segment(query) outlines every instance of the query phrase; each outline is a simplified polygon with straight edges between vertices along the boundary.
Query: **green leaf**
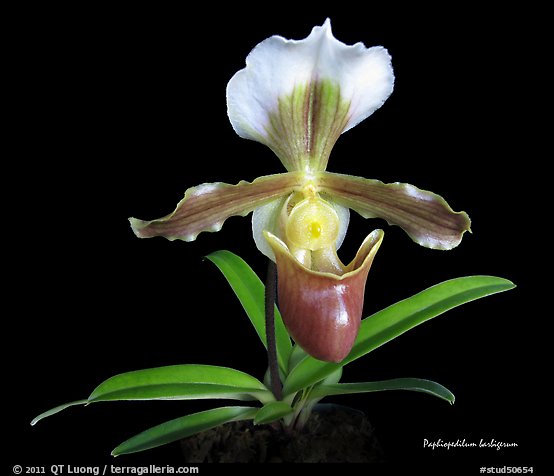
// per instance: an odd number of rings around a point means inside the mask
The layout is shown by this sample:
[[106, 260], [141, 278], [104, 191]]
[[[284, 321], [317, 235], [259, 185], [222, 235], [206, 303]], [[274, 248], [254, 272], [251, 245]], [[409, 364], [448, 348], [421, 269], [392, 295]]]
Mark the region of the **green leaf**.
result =
[[[206, 257], [215, 264], [224, 275], [234, 291], [251, 321], [262, 343], [267, 348], [265, 325], [265, 307], [264, 300], [265, 286], [247, 263], [238, 256], [226, 250], [221, 250], [210, 254]], [[292, 344], [277, 307], [275, 307], [275, 324], [277, 355], [281, 371], [286, 374], [288, 370], [287, 365], [292, 348]]]
[[294, 393], [300, 389], [318, 382], [337, 369], [359, 358], [416, 326], [449, 310], [462, 304], [487, 296], [514, 288], [514, 284], [506, 279], [489, 276], [472, 276], [453, 279], [433, 286], [409, 298], [396, 303], [363, 320], [355, 343], [349, 355], [340, 364], [324, 362], [308, 356], [301, 360], [290, 372], [285, 382], [283, 391], [284, 395]]
[[159, 399], [166, 400], [170, 399], [183, 400], [213, 398], [225, 398], [243, 400], [252, 400], [256, 399], [265, 402], [273, 400], [273, 396], [262, 382], [247, 374], [233, 369], [215, 366], [186, 364], [134, 371], [117, 375], [108, 379], [99, 385], [88, 398], [89, 402], [120, 400], [146, 400]]
[[286, 403], [282, 401], [275, 401], [265, 404], [256, 414], [254, 420], [254, 424], [265, 424], [270, 423], [290, 414], [294, 411], [292, 407]]
[[149, 429], [127, 440], [115, 448], [111, 454], [115, 456], [143, 451], [176, 441], [229, 422], [250, 419], [254, 418], [258, 410], [257, 408], [247, 407], [222, 407], [192, 414], [169, 421]]
[[326, 384], [319, 385], [310, 392], [310, 398], [322, 398], [326, 396], [373, 392], [389, 390], [406, 390], [422, 392], [438, 397], [447, 401], [453, 405], [455, 399], [454, 395], [445, 387], [435, 382], [429, 380], [413, 378], [399, 378], [390, 380], [358, 383]]
[[72, 406], [88, 404], [88, 400], [77, 400], [57, 406], [40, 414], [31, 421], [31, 425], [33, 426], [41, 420], [45, 418], [55, 414]]
[[302, 427], [307, 421], [316, 404], [323, 398], [327, 396], [313, 391], [321, 386], [325, 386], [337, 384], [342, 376], [343, 368], [339, 367], [314, 387], [308, 394], [307, 400], [300, 412], [299, 419], [300, 427]]
[[289, 372], [301, 361], [308, 355], [300, 346], [296, 343], [293, 347], [289, 360], [288, 365]]
[[117, 375], [106, 380], [97, 387], [86, 400], [80, 400], [55, 407], [37, 416], [31, 423], [33, 425], [42, 419], [59, 412], [73, 405], [86, 404], [104, 401], [125, 400], [177, 400], [212, 399], [258, 400], [264, 404], [275, 400], [273, 395], [262, 382], [243, 372], [228, 368], [215, 366], [187, 364], [148, 369], [129, 372]]

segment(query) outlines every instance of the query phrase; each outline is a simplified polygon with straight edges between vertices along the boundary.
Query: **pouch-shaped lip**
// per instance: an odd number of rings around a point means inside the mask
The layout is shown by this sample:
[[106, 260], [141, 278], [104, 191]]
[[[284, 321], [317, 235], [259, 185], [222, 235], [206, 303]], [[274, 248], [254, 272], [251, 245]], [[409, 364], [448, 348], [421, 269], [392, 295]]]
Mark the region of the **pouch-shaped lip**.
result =
[[278, 273], [278, 289], [279, 305], [284, 322], [293, 339], [308, 353], [317, 359], [334, 362], [340, 362], [348, 355], [356, 338], [361, 320], [367, 276], [375, 255], [382, 241], [384, 235], [382, 230], [374, 230], [364, 241], [354, 259], [345, 269], [342, 275], [312, 270], [306, 267], [293, 256], [285, 243], [267, 231], [265, 235], [275, 254]]

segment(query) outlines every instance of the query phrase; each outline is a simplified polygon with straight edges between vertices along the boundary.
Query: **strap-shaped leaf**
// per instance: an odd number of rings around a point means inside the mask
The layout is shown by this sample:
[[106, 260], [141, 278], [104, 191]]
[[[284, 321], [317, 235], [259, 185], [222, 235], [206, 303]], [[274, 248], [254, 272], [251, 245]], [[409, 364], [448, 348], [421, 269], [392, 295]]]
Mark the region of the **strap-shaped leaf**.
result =
[[290, 414], [294, 411], [292, 407], [288, 404], [282, 401], [275, 401], [265, 404], [256, 414], [254, 420], [254, 424], [266, 424], [280, 419]]
[[136, 435], [122, 443], [113, 450], [111, 454], [115, 456], [143, 451], [176, 441], [229, 422], [250, 419], [254, 418], [258, 410], [257, 408], [247, 407], [222, 407], [184, 416], [161, 424]]
[[[237, 255], [225, 250], [220, 250], [209, 255], [206, 257], [217, 266], [224, 275], [241, 303], [263, 344], [267, 348], [265, 325], [265, 314], [264, 297], [265, 289], [264, 285], [249, 265]], [[275, 327], [277, 354], [279, 366], [283, 373], [287, 374], [289, 357], [292, 350], [292, 344], [277, 307], [275, 307]]]
[[416, 326], [449, 310], [462, 304], [515, 287], [513, 283], [505, 279], [491, 276], [471, 276], [449, 280], [431, 287], [409, 298], [392, 305], [363, 320], [355, 343], [349, 355], [340, 364], [324, 362], [308, 356], [301, 360], [289, 373], [284, 385], [283, 394], [287, 395], [320, 381], [338, 368], [347, 364], [363, 356], [382, 345]]
[[42, 419], [57, 413], [71, 406], [105, 401], [124, 400], [178, 400], [211, 399], [258, 400], [263, 403], [274, 401], [273, 395], [262, 382], [247, 374], [233, 369], [215, 366], [187, 364], [148, 369], [129, 372], [117, 375], [106, 380], [97, 387], [86, 400], [80, 400], [55, 407], [37, 416], [31, 423], [33, 425]]
[[426, 393], [440, 398], [445, 400], [452, 404], [454, 403], [455, 399], [454, 395], [445, 387], [436, 382], [428, 380], [415, 378], [400, 378], [382, 381], [353, 383], [322, 384], [315, 387], [310, 393], [310, 398], [321, 398], [327, 396], [374, 392], [390, 390], [406, 390]]
[[252, 183], [242, 181], [236, 185], [221, 183], [207, 183], [188, 189], [183, 198], [172, 213], [164, 217], [150, 221], [146, 221], [130, 218], [131, 227], [137, 236], [143, 238], [162, 236], [171, 240], [180, 239], [186, 241], [194, 241], [198, 234], [205, 231], [215, 232], [220, 230], [225, 220], [232, 216], [245, 216], [256, 208], [289, 193], [300, 183], [301, 177], [300, 173], [283, 173], [256, 178]]
[[84, 405], [88, 403], [88, 400], [79, 400], [70, 402], [57, 406], [42, 413], [36, 417], [31, 421], [31, 425], [33, 426], [41, 420], [48, 417], [60, 412], [72, 406], [80, 405]]
[[366, 218], [372, 218], [379, 217], [385, 219], [389, 224], [400, 226], [414, 241], [423, 246], [435, 249], [450, 249], [456, 247], [460, 242], [464, 233], [470, 230], [470, 220], [466, 212], [454, 212], [443, 198], [431, 192], [419, 189], [413, 185], [402, 183], [396, 183], [386, 184], [377, 180], [373, 180], [347, 175], [325, 172], [318, 175], [318, 185], [322, 192], [328, 193], [341, 205], [351, 208]]
[[271, 394], [262, 382], [247, 374], [233, 369], [218, 366], [186, 364], [134, 371], [117, 375], [101, 383], [91, 394], [88, 399], [89, 403], [100, 401], [119, 400], [148, 400], [159, 399], [166, 400], [170, 399], [183, 400], [213, 398], [229, 398], [243, 400], [250, 400], [259, 399], [263, 401], [268, 401], [272, 400]]

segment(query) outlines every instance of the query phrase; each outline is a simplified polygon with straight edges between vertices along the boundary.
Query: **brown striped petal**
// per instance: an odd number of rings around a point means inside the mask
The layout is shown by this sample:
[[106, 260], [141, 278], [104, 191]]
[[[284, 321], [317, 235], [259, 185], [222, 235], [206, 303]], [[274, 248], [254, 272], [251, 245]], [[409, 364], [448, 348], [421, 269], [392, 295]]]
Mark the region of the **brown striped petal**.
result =
[[278, 273], [278, 291], [279, 307], [285, 324], [291, 336], [305, 351], [317, 359], [333, 362], [340, 362], [348, 355], [356, 338], [360, 324], [363, 307], [366, 279], [375, 255], [382, 241], [384, 234], [382, 230], [374, 230], [363, 242], [355, 258], [345, 269], [342, 275], [325, 272], [314, 271], [305, 267], [293, 256], [285, 243], [267, 231], [265, 235], [275, 254]]
[[221, 183], [207, 183], [188, 189], [183, 198], [172, 213], [164, 217], [150, 221], [144, 221], [133, 218], [129, 219], [134, 232], [138, 237], [145, 238], [161, 236], [171, 240], [180, 239], [186, 241], [194, 241], [198, 234], [204, 231], [216, 232], [220, 230], [225, 220], [232, 216], [245, 216], [256, 208], [290, 193], [301, 183], [302, 177], [300, 173], [284, 173], [257, 178], [251, 183], [242, 181], [236, 185]]
[[421, 190], [411, 184], [397, 183], [386, 184], [382, 182], [348, 175], [344, 175], [325, 172], [318, 175], [318, 189], [332, 196], [335, 201], [356, 211], [365, 218], [383, 218], [391, 225], [399, 225], [416, 243], [429, 248], [447, 250], [456, 247], [461, 241], [464, 232], [470, 231], [470, 220], [466, 212], [454, 212], [445, 200], [440, 196], [428, 191]]

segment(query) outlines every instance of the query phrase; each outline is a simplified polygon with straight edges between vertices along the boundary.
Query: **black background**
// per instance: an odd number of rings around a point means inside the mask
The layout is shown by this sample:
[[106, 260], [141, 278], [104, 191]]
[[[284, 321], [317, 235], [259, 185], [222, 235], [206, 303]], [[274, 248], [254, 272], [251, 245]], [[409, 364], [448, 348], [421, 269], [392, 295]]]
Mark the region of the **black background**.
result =
[[[16, 212], [3, 234], [16, 238], [7, 294], [5, 348], [8, 471], [12, 465], [99, 464], [114, 462], [109, 453], [116, 445], [145, 428], [188, 413], [217, 406], [220, 402], [129, 402], [70, 409], [31, 428], [29, 421], [40, 412], [63, 402], [86, 397], [100, 381], [123, 371], [182, 363], [225, 365], [262, 376], [267, 366], [263, 349], [233, 293], [217, 269], [201, 257], [220, 248], [240, 254], [262, 275], [267, 265], [251, 239], [249, 218], [230, 218], [219, 233], [202, 235], [193, 243], [135, 239], [126, 217], [155, 218], [170, 212], [189, 186], [216, 181], [234, 183], [283, 170], [269, 149], [236, 136], [226, 116], [225, 87], [232, 74], [243, 67], [246, 55], [260, 41], [273, 34], [300, 40], [330, 15], [335, 36], [343, 42], [385, 46], [391, 53], [396, 76], [395, 91], [379, 111], [337, 141], [328, 170], [392, 182], [408, 182], [444, 196], [455, 210], [467, 210], [474, 230], [451, 252], [427, 250], [412, 243], [399, 228], [352, 214], [349, 232], [340, 254], [347, 262], [369, 231], [383, 226], [386, 236], [368, 280], [364, 316], [443, 280], [465, 275], [488, 274], [508, 278], [518, 285], [517, 289], [463, 306], [413, 330], [347, 367], [342, 381], [365, 381], [401, 377], [420, 377], [438, 381], [453, 391], [457, 402], [452, 406], [426, 395], [404, 392], [337, 397], [332, 400], [364, 410], [374, 425], [389, 464], [408, 463], [414, 470], [442, 466], [451, 471], [461, 467], [475, 475], [481, 466], [538, 466], [539, 418], [546, 411], [536, 375], [541, 362], [526, 249], [539, 245], [526, 232], [533, 224], [524, 186], [536, 172], [525, 131], [530, 116], [525, 107], [530, 100], [525, 88], [529, 18], [517, 10], [451, 9], [360, 11], [345, 3], [334, 10], [320, 8], [304, 13], [278, 5], [221, 8], [209, 3], [192, 9], [136, 8], [19, 12], [12, 17], [14, 32], [8, 43], [13, 110], [8, 130], [16, 172], [3, 179], [18, 186], [10, 197]], [[493, 440], [518, 443], [516, 449], [423, 449], [423, 440]], [[181, 463], [178, 444], [115, 460], [118, 465]]]

